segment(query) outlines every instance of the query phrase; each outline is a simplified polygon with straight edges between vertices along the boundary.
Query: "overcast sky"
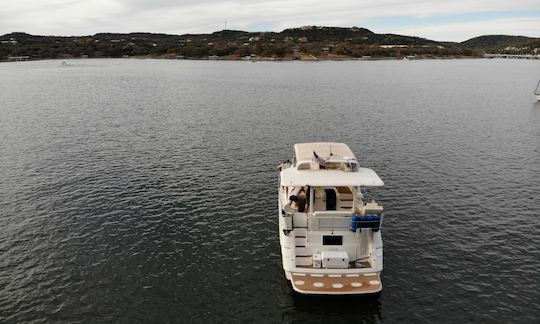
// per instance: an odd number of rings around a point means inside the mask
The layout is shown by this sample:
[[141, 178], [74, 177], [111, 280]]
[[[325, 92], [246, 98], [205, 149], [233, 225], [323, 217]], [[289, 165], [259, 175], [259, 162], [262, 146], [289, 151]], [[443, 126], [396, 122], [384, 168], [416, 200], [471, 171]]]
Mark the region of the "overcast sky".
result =
[[476, 36], [492, 34], [522, 35], [540, 38], [540, 0], [410, 0], [406, 1], [390, 0], [203, 0], [0, 0], [0, 35], [16, 31], [40, 35], [90, 35], [100, 32], [156, 32], [176, 34], [214, 32], [225, 28], [250, 31], [280, 31], [286, 28], [308, 25], [341, 26], [345, 27], [354, 26], [365, 27], [377, 33], [394, 33], [428, 38], [441, 41], [462, 41]]

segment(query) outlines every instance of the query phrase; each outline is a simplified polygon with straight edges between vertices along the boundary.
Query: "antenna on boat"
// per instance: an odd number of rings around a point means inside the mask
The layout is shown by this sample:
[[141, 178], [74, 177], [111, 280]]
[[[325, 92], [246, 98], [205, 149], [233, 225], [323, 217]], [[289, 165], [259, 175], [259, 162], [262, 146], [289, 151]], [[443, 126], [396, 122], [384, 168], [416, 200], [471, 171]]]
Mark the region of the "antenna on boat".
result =
[[333, 155], [331, 147], [331, 143], [329, 146], [330, 147], [329, 151], [330, 149], [330, 157], [334, 156]]

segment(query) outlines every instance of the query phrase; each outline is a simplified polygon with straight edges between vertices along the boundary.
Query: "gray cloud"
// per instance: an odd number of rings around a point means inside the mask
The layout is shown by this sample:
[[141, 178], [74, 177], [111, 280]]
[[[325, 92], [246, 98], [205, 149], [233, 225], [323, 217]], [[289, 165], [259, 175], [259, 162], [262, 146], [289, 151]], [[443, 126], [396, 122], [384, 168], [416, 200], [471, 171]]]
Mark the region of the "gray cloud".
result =
[[[125, 32], [140, 31], [173, 33], [177, 34], [188, 33], [211, 32], [222, 29], [226, 18], [230, 29], [266, 29], [271, 26], [275, 32], [285, 28], [306, 25], [360, 26], [371, 28], [366, 24], [378, 18], [430, 17], [493, 12], [528, 11], [537, 16], [540, 9], [540, 2], [536, 0], [515, 0], [511, 2], [500, 0], [487, 0], [472, 1], [468, 0], [440, 1], [412, 0], [408, 1], [388, 0], [369, 1], [343, 0], [328, 1], [324, 0], [185, 0], [181, 1], [169, 0], [102, 0], [84, 1], [62, 0], [22, 0], [16, 1], [0, 0], [5, 3], [0, 4], [0, 34], [16, 31], [23, 31], [35, 34], [56, 35], [86, 35], [101, 32]], [[414, 33], [418, 32], [417, 36], [429, 37], [431, 30], [441, 30], [438, 25], [428, 26], [403, 26], [396, 28], [393, 23], [386, 32], [396, 32], [403, 30]], [[511, 29], [507, 33], [522, 30], [529, 30], [522, 24], [531, 24], [515, 18], [515, 24], [509, 23], [504, 24]], [[460, 28], [453, 28], [457, 34]], [[460, 35], [449, 35], [455, 38]]]

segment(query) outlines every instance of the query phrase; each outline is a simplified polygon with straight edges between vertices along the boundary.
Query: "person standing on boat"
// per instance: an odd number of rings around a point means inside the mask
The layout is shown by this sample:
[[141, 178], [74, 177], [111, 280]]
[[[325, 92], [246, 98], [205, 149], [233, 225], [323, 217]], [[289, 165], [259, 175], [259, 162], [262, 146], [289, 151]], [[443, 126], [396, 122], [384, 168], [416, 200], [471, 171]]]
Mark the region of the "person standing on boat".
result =
[[288, 159], [284, 161], [276, 167], [277, 172], [278, 171], [282, 171], [284, 169], [291, 167], [292, 164], [291, 163], [289, 159]]
[[309, 188], [308, 186], [308, 193], [306, 193], [306, 188], [302, 187], [297, 191], [297, 190], [293, 191], [293, 193], [289, 198], [291, 202], [291, 207], [297, 209], [298, 213], [299, 212], [305, 213], [308, 208]]

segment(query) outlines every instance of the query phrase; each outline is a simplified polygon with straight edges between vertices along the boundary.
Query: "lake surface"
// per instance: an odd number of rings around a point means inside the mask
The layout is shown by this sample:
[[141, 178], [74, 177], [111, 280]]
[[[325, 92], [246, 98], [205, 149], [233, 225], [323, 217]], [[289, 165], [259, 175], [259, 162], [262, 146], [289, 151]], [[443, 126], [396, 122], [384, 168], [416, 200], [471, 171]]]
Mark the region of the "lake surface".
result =
[[[506, 60], [450, 60], [347, 62], [225, 62], [220, 61], [112, 60], [72, 60], [67, 67], [59, 61], [0, 63], [0, 323], [36, 322], [135, 323], [372, 323], [495, 323], [537, 323], [540, 317], [540, 106], [532, 94], [540, 75], [540, 61]], [[385, 206], [383, 291], [380, 297], [309, 297], [293, 294], [282, 272], [278, 236], [276, 164], [291, 156], [294, 142], [335, 141], [348, 143], [364, 167], [375, 169], [387, 185], [372, 192]]]

